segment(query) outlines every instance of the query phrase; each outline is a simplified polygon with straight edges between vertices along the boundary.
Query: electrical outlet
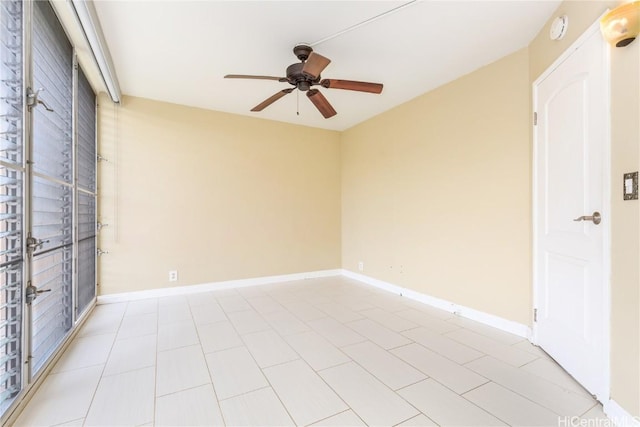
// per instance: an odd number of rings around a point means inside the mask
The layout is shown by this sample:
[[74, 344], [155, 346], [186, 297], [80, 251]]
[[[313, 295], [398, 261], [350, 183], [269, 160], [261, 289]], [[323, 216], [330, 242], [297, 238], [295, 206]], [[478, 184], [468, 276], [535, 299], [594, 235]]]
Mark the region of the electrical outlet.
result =
[[178, 281], [178, 271], [176, 270], [172, 270], [170, 271], [169, 272], [169, 281], [172, 282]]
[[361, 273], [364, 269], [364, 265], [363, 261], [359, 261], [358, 264], [358, 269]]

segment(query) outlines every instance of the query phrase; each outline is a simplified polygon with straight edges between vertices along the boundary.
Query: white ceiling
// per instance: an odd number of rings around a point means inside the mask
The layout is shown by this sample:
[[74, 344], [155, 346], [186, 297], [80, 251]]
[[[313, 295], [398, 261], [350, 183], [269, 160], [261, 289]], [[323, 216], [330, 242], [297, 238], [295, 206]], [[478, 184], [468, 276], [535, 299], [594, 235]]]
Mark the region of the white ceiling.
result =
[[248, 74], [284, 76], [286, 67], [299, 60], [292, 54], [292, 47], [300, 42], [313, 43], [407, 2], [389, 1], [94, 1], [115, 65], [121, 88], [125, 94], [220, 111], [335, 130], [346, 129], [528, 45], [560, 3], [560, 0], [460, 1], [421, 1], [313, 47], [316, 51], [333, 61], [323, 72], [323, 78], [357, 80], [384, 83], [382, 95], [332, 89], [321, 89], [338, 113], [334, 118], [324, 119], [302, 92], [299, 98], [300, 116], [296, 115], [297, 90], [258, 113], [251, 113], [250, 109], [278, 91], [291, 86], [277, 81], [223, 79], [224, 74]]

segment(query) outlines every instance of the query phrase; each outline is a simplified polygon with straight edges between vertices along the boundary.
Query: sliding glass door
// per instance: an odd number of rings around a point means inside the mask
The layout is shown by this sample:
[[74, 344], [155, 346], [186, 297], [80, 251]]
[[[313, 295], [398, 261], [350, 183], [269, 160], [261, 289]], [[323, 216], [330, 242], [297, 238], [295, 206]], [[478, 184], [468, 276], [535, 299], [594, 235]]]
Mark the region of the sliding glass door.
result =
[[96, 95], [75, 60], [74, 50], [48, 1], [23, 2], [2, 0], [0, 4], [0, 197], [2, 204], [0, 210], [0, 418], [8, 411], [13, 403], [39, 376], [68, 337], [78, 319], [95, 302], [96, 270]]

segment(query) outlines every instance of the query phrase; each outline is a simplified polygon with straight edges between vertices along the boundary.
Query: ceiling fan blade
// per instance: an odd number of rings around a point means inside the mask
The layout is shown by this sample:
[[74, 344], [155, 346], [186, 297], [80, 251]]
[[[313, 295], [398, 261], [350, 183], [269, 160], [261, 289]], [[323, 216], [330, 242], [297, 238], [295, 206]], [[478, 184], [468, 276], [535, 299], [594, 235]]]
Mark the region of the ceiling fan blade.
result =
[[288, 89], [282, 90], [278, 92], [253, 108], [250, 110], [253, 112], [257, 112], [262, 111], [262, 110], [281, 98], [288, 94], [292, 92], [295, 88], [290, 88]]
[[318, 54], [312, 51], [308, 59], [304, 63], [302, 70], [302, 73], [308, 75], [314, 79], [318, 77], [321, 73], [329, 64], [331, 60]]
[[328, 101], [321, 92], [316, 89], [311, 89], [307, 92], [307, 96], [325, 118], [329, 118], [335, 116], [337, 113]]
[[326, 88], [331, 88], [347, 90], [366, 92], [380, 94], [383, 88], [383, 84], [356, 81], [333, 79], [323, 79], [320, 84]]
[[252, 75], [248, 75], [228, 74], [230, 75], [225, 75], [224, 78], [248, 79], [272, 80], [281, 81], [286, 81], [286, 78], [282, 77], [266, 76]]

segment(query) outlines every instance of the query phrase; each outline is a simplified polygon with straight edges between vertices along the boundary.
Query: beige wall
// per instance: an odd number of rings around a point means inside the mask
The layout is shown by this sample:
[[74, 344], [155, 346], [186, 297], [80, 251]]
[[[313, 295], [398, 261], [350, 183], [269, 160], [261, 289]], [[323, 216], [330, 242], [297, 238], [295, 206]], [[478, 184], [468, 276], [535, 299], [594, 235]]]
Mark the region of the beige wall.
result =
[[[612, 253], [611, 268], [611, 379], [612, 398], [633, 416], [640, 416], [640, 212], [638, 201], [622, 201], [622, 173], [640, 170], [640, 43], [637, 41], [628, 47], [611, 49], [611, 182], [612, 233], [611, 240]], [[565, 14], [569, 17], [569, 29], [565, 38], [559, 42], [548, 40], [549, 21], [530, 45], [530, 74], [532, 82], [548, 67], [588, 28], [609, 8], [613, 8], [622, 2], [614, 1], [565, 1], [553, 16]]]
[[529, 131], [529, 98], [528, 53], [524, 49], [344, 132], [342, 136], [342, 160], [343, 268], [358, 272], [358, 261], [364, 262], [364, 274], [427, 294], [523, 323], [529, 323], [531, 308], [531, 224], [531, 165]]
[[[343, 267], [355, 272], [359, 261], [364, 261], [364, 274], [526, 324], [531, 324], [531, 162], [530, 103], [531, 84], [609, 7], [615, 7], [619, 2], [565, 1], [552, 17], [567, 14], [570, 21], [568, 35], [559, 43], [548, 39], [550, 20], [527, 49], [523, 50], [344, 132], [342, 136], [342, 157]], [[633, 416], [640, 416], [640, 213], [639, 202], [623, 202], [621, 194], [622, 173], [640, 170], [640, 42], [623, 49], [613, 49], [611, 53], [612, 95], [612, 165], [611, 366], [612, 398]]]
[[[101, 257], [100, 294], [104, 294], [318, 270], [340, 268], [340, 202], [339, 133], [215, 112], [130, 97], [126, 97], [119, 108], [101, 97], [99, 124], [101, 131], [100, 154], [112, 161], [100, 163], [100, 220], [110, 225], [100, 233], [100, 247], [110, 253]], [[168, 270], [179, 270], [179, 282], [168, 282]]]

